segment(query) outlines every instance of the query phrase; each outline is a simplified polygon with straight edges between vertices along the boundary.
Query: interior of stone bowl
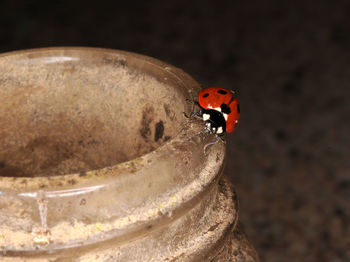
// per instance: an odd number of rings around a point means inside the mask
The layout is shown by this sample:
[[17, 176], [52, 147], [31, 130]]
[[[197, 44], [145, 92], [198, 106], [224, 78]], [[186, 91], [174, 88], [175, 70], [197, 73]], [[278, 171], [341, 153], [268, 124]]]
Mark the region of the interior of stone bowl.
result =
[[0, 176], [14, 177], [23, 176], [29, 177], [61, 175], [106, 167], [135, 158], [153, 150], [173, 137], [180, 128], [186, 106], [186, 92], [178, 86], [177, 80], [160, 65], [141, 56], [135, 56], [131, 54], [91, 49], [53, 49], [47, 50], [40, 50], [16, 53], [0, 56]]

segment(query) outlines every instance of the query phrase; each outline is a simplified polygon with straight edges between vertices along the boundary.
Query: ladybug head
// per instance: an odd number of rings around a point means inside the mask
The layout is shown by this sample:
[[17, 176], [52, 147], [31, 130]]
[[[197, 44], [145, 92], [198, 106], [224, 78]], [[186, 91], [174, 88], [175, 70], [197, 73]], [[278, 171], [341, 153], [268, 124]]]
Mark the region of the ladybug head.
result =
[[203, 120], [205, 121], [205, 129], [210, 133], [218, 135], [222, 135], [225, 133], [226, 129], [226, 121], [222, 113], [216, 110], [208, 109], [204, 109], [202, 113]]

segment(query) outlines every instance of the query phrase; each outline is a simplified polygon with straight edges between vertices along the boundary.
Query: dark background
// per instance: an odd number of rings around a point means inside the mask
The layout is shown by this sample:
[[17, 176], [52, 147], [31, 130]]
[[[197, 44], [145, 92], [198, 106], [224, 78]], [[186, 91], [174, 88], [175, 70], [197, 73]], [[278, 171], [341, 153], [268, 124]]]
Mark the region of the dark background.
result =
[[219, 85], [238, 91], [242, 110], [241, 120], [237, 131], [228, 137], [228, 162], [225, 172], [231, 178], [239, 195], [241, 206], [240, 216], [249, 239], [257, 249], [262, 261], [350, 261], [350, 231], [349, 227], [350, 211], [350, 107], [349, 100], [350, 88], [350, 4], [349, 0], [337, 1], [286, 1], [280, 0], [198, 1], [180, 0], [174, 1], [156, 0], [139, 2], [131, 1], [95, 1], [94, 5], [86, 1], [0, 1], [0, 52], [51, 46], [81, 46], [102, 47], [127, 50], [149, 55], [184, 69], [204, 86]]

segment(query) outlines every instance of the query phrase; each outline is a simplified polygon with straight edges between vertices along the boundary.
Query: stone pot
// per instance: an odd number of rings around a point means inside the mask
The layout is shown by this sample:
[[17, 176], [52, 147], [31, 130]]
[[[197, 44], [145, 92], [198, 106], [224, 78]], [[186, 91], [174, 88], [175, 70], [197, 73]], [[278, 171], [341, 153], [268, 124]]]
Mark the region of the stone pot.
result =
[[226, 179], [221, 178], [225, 157], [225, 144], [220, 142], [212, 146], [206, 147], [216, 137], [198, 133], [204, 128], [201, 119], [188, 119], [183, 115], [192, 111], [194, 107], [185, 99], [192, 99], [200, 90], [199, 84], [182, 70], [152, 58], [123, 51], [79, 47], [75, 48], [48, 48], [13, 52], [0, 55], [0, 254], [2, 261], [116, 261], [258, 261], [257, 255], [236, 227], [238, 217], [237, 200]]

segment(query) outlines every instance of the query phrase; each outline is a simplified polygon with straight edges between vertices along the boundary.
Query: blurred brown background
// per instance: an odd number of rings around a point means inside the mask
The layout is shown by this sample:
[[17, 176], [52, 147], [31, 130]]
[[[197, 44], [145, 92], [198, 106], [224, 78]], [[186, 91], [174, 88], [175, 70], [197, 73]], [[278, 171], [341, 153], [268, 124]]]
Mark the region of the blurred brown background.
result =
[[262, 261], [350, 261], [350, 105], [349, 101], [350, 89], [350, 6], [349, 0], [325, 1], [242, 0], [220, 1], [166, 1], [162, 0], [140, 1], [49, 1], [45, 0], [19, 1], [0, 1], [0, 52], [22, 49], [52, 46], [85, 46], [121, 49], [146, 54], [180, 67], [197, 79], [204, 86], [219, 85], [237, 90], [243, 110], [238, 130], [228, 138], [228, 160], [225, 172], [231, 178], [239, 194], [241, 206], [241, 219], [248, 237], [259, 253]]

